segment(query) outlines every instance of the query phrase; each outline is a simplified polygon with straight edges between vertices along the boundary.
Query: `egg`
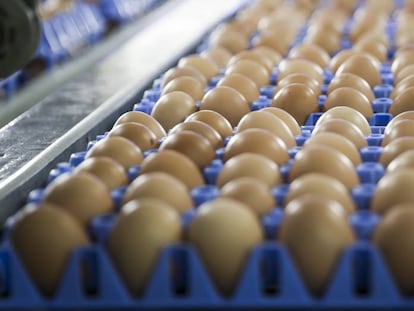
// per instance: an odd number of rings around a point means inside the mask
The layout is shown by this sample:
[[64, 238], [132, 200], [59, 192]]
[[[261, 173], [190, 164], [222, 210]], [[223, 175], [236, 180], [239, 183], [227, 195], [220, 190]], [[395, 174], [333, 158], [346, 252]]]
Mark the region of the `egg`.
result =
[[391, 115], [396, 116], [401, 113], [407, 111], [414, 110], [413, 106], [413, 102], [412, 100], [414, 93], [414, 86], [407, 88], [400, 93], [394, 100], [390, 107], [389, 112]]
[[319, 84], [323, 84], [323, 70], [320, 66], [313, 62], [305, 59], [294, 58], [296, 59], [286, 59], [280, 62], [278, 69], [278, 81], [282, 80], [282, 79], [291, 74], [299, 73], [306, 74], [316, 80]]
[[369, 84], [365, 80], [358, 76], [351, 73], [343, 73], [339, 75], [336, 75], [331, 81], [328, 88], [327, 93], [328, 96], [335, 90], [339, 88], [346, 87], [352, 88], [357, 91], [361, 92], [363, 94], [368, 98], [369, 102], [371, 102], [376, 98]]
[[[253, 38], [252, 43], [254, 47], [259, 47], [264, 46], [270, 48], [275, 51], [282, 55], [286, 53], [288, 48], [289, 42], [288, 34], [284, 35], [279, 31], [269, 30], [265, 30], [267, 31], [263, 31], [258, 35]], [[281, 39], [280, 35], [284, 36]]]
[[182, 181], [189, 189], [199, 186], [204, 185], [204, 181], [202, 176], [198, 168], [194, 162], [186, 156], [176, 151], [172, 150], [163, 150], [156, 152], [158, 153], [149, 156], [144, 160], [141, 166], [140, 174], [144, 174], [154, 172], [163, 172], [171, 175]]
[[340, 87], [331, 92], [327, 97], [324, 106], [324, 110], [328, 110], [338, 106], [346, 106], [354, 109], [360, 112], [366, 119], [370, 119], [373, 114], [373, 110], [370, 102], [368, 98], [361, 92], [350, 87]]
[[250, 112], [243, 117], [240, 121], [237, 126], [237, 134], [245, 130], [255, 128], [259, 128], [268, 130], [281, 139], [285, 143], [288, 148], [296, 147], [296, 142], [294, 137], [290, 129], [283, 121], [283, 120], [271, 113], [264, 111], [260, 110]]
[[413, 74], [398, 82], [400, 83], [396, 84], [391, 94], [390, 93], [390, 98], [395, 101], [396, 98], [401, 94], [405, 92], [405, 90], [409, 88], [414, 86], [414, 74]]
[[393, 172], [400, 169], [404, 170], [408, 168], [414, 168], [414, 149], [410, 150], [405, 151], [393, 159], [389, 164], [387, 168], [387, 172]]
[[379, 160], [380, 163], [387, 167], [390, 162], [399, 155], [405, 151], [410, 150], [414, 148], [414, 137], [407, 136], [405, 137], [401, 137], [397, 138], [389, 143], [385, 146]]
[[214, 61], [210, 59], [196, 54], [192, 54], [187, 56], [180, 59], [178, 63], [178, 67], [188, 66], [196, 69], [201, 72], [208, 81], [215, 76], [218, 75], [219, 71], [220, 70], [218, 66]]
[[225, 67], [228, 63], [232, 55], [227, 49], [219, 46], [214, 46], [216, 47], [211, 47], [201, 53], [201, 56], [206, 57], [211, 59], [216, 63], [219, 68], [221, 68]]
[[321, 116], [316, 123], [315, 126], [316, 127], [328, 120], [335, 119], [342, 119], [352, 123], [358, 127], [365, 136], [371, 135], [371, 129], [367, 120], [360, 112], [352, 108], [344, 106], [339, 106], [330, 109]]
[[328, 53], [324, 49], [319, 46], [315, 44], [310, 44], [303, 43], [291, 49], [288, 55], [289, 58], [301, 58], [309, 60], [317, 64], [321, 67], [324, 68], [328, 67], [330, 61], [330, 57]]
[[309, 291], [316, 296], [321, 296], [326, 290], [344, 251], [350, 245], [355, 242], [355, 237], [351, 228], [347, 221], [344, 210], [338, 202], [313, 194], [308, 194], [297, 198], [289, 203], [285, 209], [285, 215], [280, 228], [280, 240], [286, 247]]
[[116, 161], [120, 164], [127, 169], [135, 165], [140, 164], [143, 160], [143, 155], [140, 148], [128, 139], [118, 136], [109, 136], [105, 138], [96, 142], [90, 150], [86, 154], [85, 159], [104, 156], [111, 158]]
[[241, 202], [245, 204], [255, 213], [259, 216], [262, 216], [270, 212], [275, 206], [275, 201], [271, 193], [268, 185], [263, 181], [256, 178], [250, 177], [242, 177], [240, 178], [234, 179], [227, 183], [221, 188], [220, 197], [229, 198]]
[[314, 144], [318, 145], [324, 145], [332, 148], [340, 152], [350, 159], [352, 163], [356, 166], [361, 164], [361, 157], [358, 148], [354, 144], [354, 143], [347, 138], [343, 136], [336, 133], [330, 132], [321, 132], [312, 136], [305, 141], [304, 147], [309, 146]]
[[271, 106], [282, 109], [286, 111], [292, 115], [298, 123], [298, 124], [303, 125], [306, 121], [310, 114], [319, 110], [318, 104], [317, 97], [310, 87], [304, 84], [298, 83], [293, 83], [295, 84], [290, 84], [280, 89], [275, 95], [272, 100]]
[[200, 100], [204, 94], [204, 88], [203, 84], [196, 79], [192, 77], [188, 76], [182, 76], [174, 79], [167, 83], [163, 89], [162, 94], [163, 95], [176, 91], [180, 91], [185, 93], [191, 96], [194, 101]]
[[131, 122], [119, 124], [113, 127], [108, 134], [108, 137], [114, 137], [119, 136], [128, 139], [136, 145], [143, 151], [157, 147], [158, 143], [157, 137], [148, 127], [142, 124]]
[[246, 76], [254, 82], [258, 88], [268, 85], [270, 82], [270, 74], [266, 68], [258, 63], [254, 61], [247, 59], [241, 59], [227, 68], [225, 72], [226, 75], [233, 73], [238, 73]]
[[194, 121], [199, 121], [209, 125], [217, 131], [224, 140], [227, 137], [232, 135], [233, 130], [231, 125], [229, 121], [224, 117], [220, 114], [212, 110], [201, 110], [192, 114], [185, 119], [185, 122]]
[[406, 78], [410, 76], [414, 75], [414, 64], [410, 64], [412, 65], [408, 65], [402, 68], [394, 78], [394, 83], [396, 86], [402, 81]]
[[182, 237], [182, 232], [181, 223], [179, 215], [169, 204], [154, 198], [144, 198], [131, 201], [123, 206], [121, 213], [112, 228], [110, 232], [106, 246], [110, 257], [121, 278], [131, 294], [135, 296], [139, 296], [143, 294], [154, 270], [156, 266], [157, 260], [166, 246], [179, 242]]
[[351, 57], [355, 55], [359, 55], [362, 53], [361, 52], [354, 50], [349, 49], [345, 49], [340, 51], [334, 56], [333, 56], [330, 62], [329, 67], [333, 73], [336, 73], [340, 66]]
[[392, 128], [388, 128], [388, 125], [386, 128], [390, 129], [384, 133], [384, 137], [382, 141], [382, 146], [384, 146], [391, 142], [400, 137], [414, 137], [414, 130], [412, 120], [408, 120], [406, 119], [404, 120], [400, 120], [397, 122], [393, 122], [392, 124]]
[[338, 180], [330, 176], [318, 173], [308, 173], [297, 178], [289, 185], [289, 189], [285, 201], [284, 205], [288, 205], [292, 201], [305, 195], [309, 194], [313, 194], [339, 203], [347, 215], [355, 212], [356, 208], [352, 198], [346, 187]]
[[275, 96], [279, 90], [286, 86], [291, 84], [298, 83], [304, 84], [311, 88], [317, 97], [321, 94], [321, 90], [319, 82], [307, 74], [301, 73], [292, 73], [282, 79], [282, 80], [278, 81], [273, 93], [273, 96]]
[[401, 293], [406, 296], [412, 296], [414, 292], [414, 269], [412, 263], [414, 259], [413, 255], [414, 253], [413, 243], [414, 233], [414, 228], [412, 225], [414, 221], [414, 207], [412, 203], [395, 206], [384, 216], [378, 225], [374, 233], [373, 242], [382, 254], [390, 272]]
[[280, 119], [287, 125], [294, 136], [297, 136], [301, 134], [301, 129], [299, 125], [295, 119], [289, 113], [282, 109], [274, 107], [267, 107], [260, 110], [263, 111], [270, 113], [274, 115]]
[[218, 82], [217, 86], [225, 86], [230, 87], [234, 89], [244, 96], [248, 103], [251, 103], [260, 97], [260, 93], [255, 83], [251, 79], [244, 75], [237, 73], [232, 73], [225, 76]]
[[333, 177], [345, 185], [349, 190], [358, 185], [359, 183], [359, 179], [352, 163], [347, 157], [338, 151], [330, 147], [314, 144], [316, 145], [311, 145], [305, 148], [296, 154], [293, 164], [290, 169], [289, 176], [289, 181], [291, 182], [303, 175], [310, 173], [318, 173]]
[[141, 124], [148, 127], [156, 136], [158, 140], [159, 139], [166, 136], [166, 133], [164, 129], [156, 119], [149, 115], [145, 113], [136, 111], [130, 111], [121, 115], [117, 120], [114, 125], [114, 127], [121, 124], [131, 122]]
[[201, 169], [208, 165], [215, 157], [215, 151], [213, 147], [207, 139], [194, 131], [184, 131], [180, 131], [176, 133], [170, 134], [167, 137], [160, 146], [159, 150], [174, 150], [181, 153], [185, 155], [190, 159]]
[[279, 166], [271, 160], [264, 156], [256, 153], [246, 152], [235, 156], [230, 159], [225, 163], [218, 176], [216, 183], [218, 187], [221, 187], [232, 180], [244, 177], [248, 177], [255, 178], [264, 182], [270, 187], [280, 184], [282, 180], [279, 170]]
[[110, 189], [117, 188], [128, 184], [128, 177], [126, 172], [123, 166], [114, 160], [108, 157], [93, 157], [95, 158], [90, 158], [83, 161], [75, 168], [74, 173], [85, 172], [89, 173], [97, 177]]
[[271, 61], [273, 66], [278, 64], [282, 59], [282, 58], [281, 54], [269, 47], [263, 46], [256, 46], [258, 47], [254, 47], [252, 50], [257, 52], [261, 54], [262, 56], [267, 58]]
[[45, 188], [44, 199], [43, 198], [44, 203], [55, 205], [68, 212], [78, 220], [82, 225], [86, 226], [93, 217], [113, 212], [114, 207], [113, 202], [108, 188], [98, 177], [86, 172], [79, 172], [76, 174], [63, 174], [58, 177], [50, 184]]
[[358, 40], [353, 47], [354, 50], [359, 51], [365, 52], [371, 55], [377, 59], [381, 62], [385, 62], [387, 60], [387, 56], [388, 50], [386, 46], [381, 42], [380, 42], [374, 38], [365, 37]]
[[251, 152], [263, 155], [267, 157], [279, 165], [284, 164], [289, 160], [289, 155], [287, 147], [283, 140], [273, 134], [269, 131], [264, 129], [250, 128], [252, 129], [247, 129], [233, 136], [225, 147], [224, 158], [224, 162], [235, 156], [247, 152]]
[[226, 198], [217, 198], [219, 199], [202, 204], [198, 209], [197, 213], [189, 227], [188, 234], [189, 241], [193, 244], [200, 256], [217, 289], [225, 296], [230, 296], [234, 291], [242, 274], [244, 268], [254, 247], [260, 243], [264, 238], [260, 223], [256, 215], [244, 204], [234, 200]]
[[414, 179], [414, 169], [408, 168], [404, 170], [399, 170], [388, 173], [381, 178], [377, 185], [371, 204], [371, 209], [375, 212], [382, 214], [386, 213], [392, 210], [394, 206], [401, 204], [410, 204], [414, 203], [414, 193], [412, 190], [412, 186]]
[[235, 126], [239, 122], [242, 117], [250, 111], [249, 105], [247, 101], [241, 93], [230, 87], [224, 86], [219, 86], [212, 89], [206, 93], [201, 102], [200, 110], [212, 110], [217, 112], [226, 118], [230, 122], [231, 126]]
[[247, 48], [248, 44], [248, 37], [244, 34], [233, 29], [224, 29], [214, 33], [210, 37], [209, 42], [211, 46], [219, 46], [227, 49], [230, 53], [234, 54], [239, 52]]
[[30, 277], [41, 293], [47, 296], [53, 296], [59, 287], [60, 281], [63, 276], [73, 250], [79, 247], [88, 246], [90, 242], [87, 233], [75, 218], [61, 208], [50, 203], [41, 203], [39, 206], [29, 205], [25, 207], [14, 216], [15, 222], [12, 228], [10, 236], [11, 243], [13, 247]]
[[151, 115], [161, 124], [163, 128], [167, 131], [179, 123], [183, 121], [188, 116], [192, 113], [196, 111], [196, 104], [193, 98], [189, 95], [183, 92], [179, 91], [175, 91], [161, 96], [154, 106]]
[[127, 187], [123, 200], [123, 205], [133, 200], [147, 198], [152, 198], [163, 201], [172, 207], [178, 212], [182, 214], [192, 208], [193, 204], [192, 200], [186, 185], [182, 181], [171, 175], [161, 172], [151, 172], [153, 173], [141, 174]]
[[262, 56], [261, 54], [255, 51], [251, 50], [244, 50], [234, 55], [230, 60], [227, 66], [231, 66], [241, 60], [250, 60], [255, 62], [259, 64], [265, 68], [270, 73], [272, 72], [273, 66], [272, 62], [267, 58]]
[[414, 120], [414, 111], [405, 111], [392, 118], [388, 123], [386, 127], [385, 126], [384, 134], [388, 134], [392, 129], [395, 122], [396, 123], [402, 120]]
[[340, 49], [341, 45], [340, 35], [335, 31], [331, 30], [331, 29], [315, 25], [317, 26], [315, 28], [311, 27], [309, 29], [304, 40], [305, 43], [318, 45], [326, 51], [330, 56], [336, 52]]
[[207, 87], [208, 82], [206, 78], [200, 71], [193, 67], [187, 66], [183, 66], [179, 67], [175, 67], [170, 69], [163, 75], [162, 80], [162, 89], [171, 81], [179, 77], [184, 77], [182, 76], [190, 77], [194, 78], [202, 84], [203, 88]]
[[373, 87], [382, 83], [381, 75], [379, 70], [381, 65], [379, 61], [369, 55], [363, 54], [359, 54], [361, 55], [356, 55], [352, 56], [343, 63], [338, 69], [336, 73], [338, 74], [347, 73], [352, 73], [359, 76], [365, 80], [369, 83], [371, 87]]
[[195, 120], [186, 121], [177, 125], [172, 129], [171, 129], [169, 133], [170, 135], [176, 133], [183, 131], [191, 131], [201, 135], [208, 140], [212, 147], [215, 149], [223, 147], [223, 140], [219, 133], [211, 126], [207, 123], [200, 121]]
[[406, 49], [408, 50], [401, 51], [396, 54], [392, 63], [391, 69], [393, 74], [397, 76], [402, 69], [409, 65], [414, 64], [414, 51], [410, 49]]

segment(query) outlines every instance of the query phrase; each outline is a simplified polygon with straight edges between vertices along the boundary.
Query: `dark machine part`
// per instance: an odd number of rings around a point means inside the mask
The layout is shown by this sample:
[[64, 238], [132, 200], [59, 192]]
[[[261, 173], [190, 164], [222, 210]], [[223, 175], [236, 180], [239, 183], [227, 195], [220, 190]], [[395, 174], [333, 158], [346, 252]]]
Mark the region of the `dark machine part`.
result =
[[40, 39], [41, 32], [40, 23], [36, 13], [36, 9], [38, 4], [38, 0], [0, 0], [0, 78], [4, 78], [10, 75], [24, 66], [33, 58], [37, 50]]

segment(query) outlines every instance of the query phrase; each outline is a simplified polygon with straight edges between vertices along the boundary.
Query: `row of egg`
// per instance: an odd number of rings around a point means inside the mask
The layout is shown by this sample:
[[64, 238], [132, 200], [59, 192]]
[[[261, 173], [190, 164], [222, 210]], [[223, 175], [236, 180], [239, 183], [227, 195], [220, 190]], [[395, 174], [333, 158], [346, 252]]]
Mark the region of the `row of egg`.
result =
[[[204, 183], [200, 170], [212, 161], [216, 149], [224, 144], [223, 140], [237, 130], [225, 147], [225, 165], [217, 181], [223, 196], [199, 207], [185, 237], [194, 244], [217, 287], [225, 296], [233, 292], [251, 248], [264, 239], [258, 216], [275, 207], [268, 186], [280, 183], [278, 166], [289, 161], [288, 149], [295, 146], [294, 138], [310, 113], [317, 110], [317, 92], [323, 82], [323, 70], [315, 61], [295, 58], [307, 55], [299, 48], [280, 63], [282, 52], [262, 43], [275, 36], [262, 36], [255, 40], [257, 47], [246, 52], [232, 46], [233, 37], [222, 33], [243, 32], [235, 26], [250, 24], [254, 19], [248, 10], [265, 12], [268, 7], [275, 5], [275, 12], [302, 10], [307, 1], [300, 2], [295, 9], [276, 2], [263, 1], [237, 14], [234, 24], [212, 34], [211, 43], [219, 45], [198, 55], [187, 56], [179, 61], [178, 66], [165, 75], [162, 96], [155, 105], [151, 116], [136, 112], [130, 112], [120, 117], [106, 138], [98, 142], [88, 151], [85, 161], [75, 169], [73, 174], [61, 176], [46, 188], [44, 201], [37, 207], [29, 206], [14, 217], [11, 232], [12, 242], [33, 280], [45, 294], [51, 295], [55, 291], [72, 248], [92, 243], [84, 228], [94, 216], [114, 212], [109, 189], [128, 183], [124, 169], [141, 164], [140, 176], [128, 186], [120, 215], [112, 229], [107, 242], [108, 251], [113, 262], [132, 294], [141, 294], [154, 266], [156, 258], [163, 247], [184, 239], [179, 214], [193, 206], [187, 191]], [[356, 239], [346, 217], [354, 208], [347, 192], [358, 183], [354, 167], [358, 160], [358, 149], [367, 145], [364, 136], [369, 135], [366, 118], [354, 110], [337, 107], [328, 110], [318, 122], [307, 145], [296, 156], [292, 169], [291, 185], [279, 237], [288, 249], [310, 291], [318, 295], [326, 288], [337, 261], [345, 247]], [[393, 208], [384, 218], [375, 232], [374, 241], [381, 248], [402, 291], [410, 294], [413, 286], [408, 267], [392, 256], [402, 252], [391, 242], [401, 221], [411, 222], [413, 215], [408, 208]], [[339, 67], [334, 79], [342, 79], [341, 75], [355, 75], [371, 87], [380, 82], [379, 68], [369, 55], [363, 53], [352, 56]], [[278, 85], [293, 75], [310, 82], [288, 82], [276, 92], [272, 106], [264, 111], [250, 112], [249, 103], [258, 96], [260, 87], [269, 84], [271, 70], [278, 64]], [[384, 197], [392, 198], [389, 179], [396, 175], [402, 176], [392, 189], [400, 189], [411, 176], [406, 170], [388, 174], [379, 182], [378, 189], [385, 188]], [[226, 74], [216, 87], [204, 95], [204, 89], [208, 81], [220, 72], [221, 67]], [[411, 201], [409, 192], [398, 202], [387, 203], [380, 210]], [[163, 138], [158, 152], [144, 159], [143, 151], [156, 147]], [[299, 33], [301, 24], [292, 27], [290, 42]], [[307, 14], [298, 13], [297, 23], [306, 21]], [[288, 22], [279, 13], [279, 20], [272, 25]], [[323, 25], [322, 14], [312, 20]], [[63, 244], [61, 236], [74, 237]], [[319, 51], [317, 46], [308, 44], [310, 50]], [[44, 244], [49, 245], [47, 254], [42, 252]], [[200, 112], [195, 102], [201, 99]], [[320, 194], [331, 189], [333, 194]], [[348, 113], [356, 117], [347, 120]]]

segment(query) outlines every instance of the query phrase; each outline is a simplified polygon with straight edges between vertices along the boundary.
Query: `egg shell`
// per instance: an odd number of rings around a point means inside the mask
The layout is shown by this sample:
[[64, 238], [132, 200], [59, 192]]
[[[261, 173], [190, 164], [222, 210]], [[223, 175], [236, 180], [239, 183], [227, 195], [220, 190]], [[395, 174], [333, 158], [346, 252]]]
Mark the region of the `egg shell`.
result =
[[244, 96], [248, 103], [251, 103], [260, 97], [260, 93], [255, 83], [251, 79], [244, 75], [237, 73], [231, 73], [222, 78], [218, 83], [217, 86], [225, 86], [230, 87], [234, 89]]
[[395, 122], [396, 123], [402, 120], [413, 120], [414, 122], [414, 111], [405, 111], [407, 112], [403, 112], [392, 118], [385, 128], [384, 133], [384, 134], [388, 134], [392, 129]]
[[192, 77], [188, 76], [181, 76], [183, 77], [178, 77], [172, 80], [163, 88], [162, 95], [164, 95], [176, 91], [180, 91], [186, 93], [192, 97], [194, 101], [200, 100], [204, 95], [204, 88], [203, 84], [196, 79]]
[[282, 80], [278, 81], [273, 93], [274, 97], [278, 91], [284, 87], [290, 84], [299, 83], [304, 84], [311, 88], [315, 94], [315, 95], [319, 96], [321, 93], [321, 87], [318, 81], [309, 75], [304, 73], [292, 73], [282, 79]]
[[330, 61], [330, 57], [328, 53], [324, 49], [317, 45], [308, 43], [303, 43], [293, 48], [289, 51], [288, 58], [301, 58], [309, 60], [317, 64], [321, 67], [324, 68], [328, 67]]
[[272, 62], [268, 59], [264, 57], [259, 53], [255, 51], [249, 50], [243, 50], [234, 55], [230, 60], [228, 64], [228, 66], [230, 66], [236, 63], [241, 60], [250, 60], [255, 62], [263, 66], [270, 73], [272, 72], [273, 66]]
[[278, 69], [278, 81], [282, 80], [287, 76], [291, 74], [297, 73], [301, 73], [306, 74], [310, 76], [321, 84], [324, 82], [323, 77], [323, 69], [317, 64], [311, 61], [305, 59], [295, 58], [293, 59], [286, 59], [280, 62]]
[[367, 53], [371, 55], [377, 59], [381, 62], [385, 62], [387, 59], [388, 48], [381, 42], [377, 41], [375, 38], [371, 38], [365, 37], [358, 40], [353, 47], [354, 50], [358, 51], [362, 51]]
[[233, 130], [231, 125], [229, 121], [223, 116], [215, 111], [211, 110], [201, 110], [192, 114], [185, 119], [185, 122], [194, 121], [199, 121], [209, 125], [217, 131], [224, 140], [227, 137], [232, 135]]
[[329, 55], [331, 55], [338, 51], [341, 47], [340, 34], [333, 30], [322, 26], [317, 26], [314, 28], [310, 27], [304, 40], [305, 43], [309, 43], [317, 45], [324, 49]]
[[90, 158], [83, 161], [74, 169], [74, 174], [81, 172], [86, 172], [91, 174], [97, 177], [110, 189], [117, 188], [128, 184], [128, 177], [126, 172], [123, 166], [114, 160], [108, 157], [96, 157], [94, 158]]
[[301, 129], [299, 125], [295, 119], [289, 113], [282, 109], [274, 107], [267, 107], [260, 110], [263, 111], [270, 113], [274, 115], [280, 119], [287, 125], [294, 136], [300, 135], [301, 133]]
[[204, 181], [200, 171], [194, 162], [186, 156], [176, 151], [172, 150], [162, 150], [154, 154], [147, 157], [143, 162], [141, 166], [140, 174], [144, 174], [154, 172], [164, 172], [173, 176], [180, 180], [190, 189], [199, 186], [204, 185]]
[[201, 135], [195, 132], [191, 131], [184, 130], [177, 133], [169, 134], [160, 146], [159, 150], [174, 150], [179, 152], [185, 155], [190, 159], [201, 169], [208, 165], [215, 157], [215, 151], [213, 147], [207, 139]]
[[414, 75], [414, 64], [410, 64], [412, 65], [408, 65], [401, 69], [398, 73], [394, 78], [394, 84], [397, 86], [403, 80], [409, 76], [410, 76]]
[[329, 67], [333, 73], [336, 73], [340, 66], [351, 57], [355, 55], [359, 55], [362, 53], [361, 52], [354, 50], [349, 49], [345, 49], [340, 51], [334, 56], [333, 56], [330, 62]]
[[408, 49], [407, 50], [401, 51], [394, 57], [391, 68], [393, 74], [397, 76], [402, 69], [409, 65], [410, 65], [414, 64], [414, 50]]
[[350, 190], [351, 189], [359, 184], [359, 179], [352, 163], [347, 157], [338, 151], [330, 147], [315, 144], [307, 147], [296, 154], [294, 161], [289, 173], [289, 181], [291, 182], [303, 175], [310, 173], [318, 173], [327, 175], [332, 177], [343, 183], [346, 188]]
[[396, 157], [390, 163], [387, 168], [387, 172], [393, 172], [400, 169], [404, 170], [408, 168], [413, 168], [414, 170], [414, 149], [412, 150], [408, 150], [402, 153]]
[[182, 131], [191, 131], [201, 135], [208, 140], [212, 147], [215, 149], [223, 147], [223, 140], [219, 133], [211, 126], [207, 123], [200, 121], [195, 120], [186, 121], [175, 126], [174, 128], [170, 130], [169, 134], [173, 134]]
[[145, 198], [134, 200], [123, 206], [122, 211], [112, 228], [108, 238], [107, 245], [108, 252], [115, 267], [124, 283], [132, 295], [139, 296], [145, 292], [146, 286], [150, 279], [159, 257], [163, 249], [167, 246], [180, 241], [182, 236], [182, 232], [181, 223], [179, 215], [171, 206], [164, 202], [153, 198]]
[[247, 101], [241, 93], [230, 87], [224, 86], [217, 86], [206, 93], [201, 102], [200, 110], [211, 110], [215, 111], [220, 114], [224, 117], [230, 122], [231, 126], [236, 126], [242, 117], [250, 111], [249, 105]]
[[217, 46], [213, 46], [215, 47], [210, 47], [209, 49], [202, 52], [200, 56], [206, 57], [211, 59], [216, 63], [219, 68], [222, 68], [226, 66], [232, 56], [231, 52], [225, 48], [223, 47]]
[[413, 74], [398, 82], [400, 83], [396, 84], [391, 94], [390, 93], [390, 98], [395, 101], [396, 98], [401, 94], [405, 92], [405, 90], [409, 88], [414, 86], [414, 74]]
[[275, 206], [275, 201], [271, 193], [268, 185], [263, 181], [256, 178], [250, 177], [243, 177], [234, 179], [227, 183], [221, 188], [220, 197], [230, 198], [245, 204], [255, 213], [259, 216], [265, 215], [271, 211]]
[[22, 262], [31, 279], [43, 295], [50, 296], [54, 295], [59, 286], [62, 275], [63, 276], [72, 251], [77, 248], [89, 245], [90, 241], [86, 232], [75, 218], [58, 206], [48, 203], [41, 203], [39, 206], [29, 205], [20, 210], [14, 217], [16, 220], [11, 230], [10, 239], [14, 249]]
[[279, 166], [265, 156], [259, 154], [248, 152], [246, 152], [235, 156], [228, 160], [224, 165], [218, 176], [216, 183], [217, 187], [221, 187], [232, 180], [244, 177], [248, 177], [255, 178], [264, 182], [270, 187], [280, 184], [282, 180], [279, 170]]
[[379, 159], [379, 162], [386, 167], [387, 167], [389, 163], [399, 155], [404, 152], [408, 150], [410, 150], [414, 148], [414, 137], [408, 136], [404, 137], [401, 137], [397, 138], [389, 143], [385, 146], [381, 155]]
[[133, 143], [129, 140], [123, 137], [117, 136], [109, 136], [97, 142], [86, 154], [85, 159], [104, 156], [111, 158], [116, 161], [120, 164], [127, 169], [133, 166], [140, 164], [143, 160], [143, 155], [140, 148]]
[[146, 126], [156, 135], [157, 139], [159, 139], [165, 136], [166, 136], [166, 132], [156, 119], [149, 115], [145, 113], [136, 111], [130, 111], [121, 115], [117, 120], [114, 125], [114, 127], [121, 124], [131, 122], [141, 124]]
[[382, 81], [381, 76], [379, 69], [381, 65], [380, 62], [368, 54], [361, 54], [352, 56], [343, 63], [338, 69], [336, 73], [338, 74], [347, 73], [352, 73], [359, 76], [365, 80], [369, 83], [371, 87], [381, 84]]
[[217, 198], [219, 199], [202, 204], [198, 209], [197, 213], [189, 227], [188, 234], [189, 241], [193, 244], [200, 256], [217, 289], [225, 296], [230, 296], [234, 291], [242, 274], [244, 268], [254, 247], [263, 241], [263, 232], [259, 221], [256, 215], [244, 204], [234, 200], [226, 198]]
[[397, 96], [396, 97], [390, 107], [389, 112], [391, 115], [396, 116], [401, 113], [407, 111], [414, 110], [413, 100], [412, 99], [414, 95], [414, 86], [405, 89]]
[[193, 54], [187, 56], [180, 59], [178, 63], [178, 67], [188, 66], [196, 69], [201, 72], [208, 81], [219, 73], [219, 68], [216, 63], [212, 60], [208, 58], [203, 57], [197, 54]]
[[180, 67], [175, 67], [170, 69], [163, 75], [162, 80], [162, 89], [172, 80], [176, 79], [176, 78], [185, 76], [194, 78], [200, 82], [203, 86], [204, 89], [207, 85], [207, 81], [208, 82], [205, 76], [197, 69], [193, 67], [187, 66], [182, 66]]
[[154, 106], [151, 115], [161, 124], [163, 128], [167, 131], [179, 123], [185, 120], [187, 116], [196, 111], [196, 104], [193, 98], [189, 95], [183, 92], [175, 91], [161, 96]]
[[316, 296], [321, 296], [326, 290], [344, 251], [349, 246], [355, 241], [355, 237], [351, 228], [347, 221], [344, 210], [339, 203], [315, 194], [307, 194], [299, 197], [288, 204], [285, 209], [285, 215], [280, 228], [280, 240], [286, 247], [309, 291]]
[[250, 152], [260, 154], [265, 156], [279, 165], [285, 164], [289, 160], [289, 155], [287, 147], [283, 140], [273, 134], [269, 131], [264, 129], [250, 128], [238, 133], [232, 137], [225, 148], [224, 157], [224, 162], [235, 156], [246, 152]]
[[358, 76], [351, 73], [343, 73], [335, 76], [331, 81], [328, 88], [327, 93], [328, 96], [335, 90], [342, 87], [348, 87], [358, 91], [364, 94], [368, 99], [370, 103], [376, 98], [369, 84], [362, 78]]
[[227, 49], [230, 53], [235, 54], [247, 48], [248, 44], [248, 37], [244, 34], [240, 32], [236, 31], [232, 29], [224, 29], [224, 30], [211, 34], [209, 42], [211, 46], [219, 46]]
[[263, 46], [268, 47], [282, 55], [284, 55], [287, 51], [288, 47], [288, 43], [290, 39], [286, 37], [284, 38], [280, 38], [281, 33], [269, 30], [261, 32], [258, 36], [257, 36], [253, 38], [252, 43], [254, 47], [259, 47]]
[[254, 82], [258, 88], [268, 85], [270, 82], [270, 74], [265, 67], [254, 61], [246, 59], [242, 59], [227, 67], [225, 74], [227, 75], [233, 73], [238, 73], [246, 76]]
[[108, 134], [108, 137], [114, 137], [119, 136], [127, 139], [131, 141], [143, 151], [154, 148], [156, 148], [158, 144], [158, 140], [155, 134], [146, 126], [142, 124], [131, 122], [119, 124], [113, 127]]
[[304, 84], [295, 83], [286, 86], [282, 88], [277, 92], [273, 98], [271, 105], [273, 107], [279, 108], [284, 110], [291, 114], [300, 125], [304, 124], [311, 113], [316, 112], [319, 110], [317, 99], [317, 97], [310, 87], [309, 87]]
[[278, 64], [282, 59], [282, 55], [276, 51], [269, 47], [265, 46], [256, 46], [258, 47], [254, 47], [252, 50], [257, 52], [261, 54], [262, 56], [267, 58], [271, 61], [273, 66]]
[[385, 146], [396, 139], [400, 137], [414, 137], [414, 131], [413, 122], [414, 121], [410, 120], [405, 119], [407, 120], [400, 120], [396, 122], [393, 122], [392, 127], [390, 130], [385, 133], [384, 132], [384, 137], [382, 141], [382, 146]]

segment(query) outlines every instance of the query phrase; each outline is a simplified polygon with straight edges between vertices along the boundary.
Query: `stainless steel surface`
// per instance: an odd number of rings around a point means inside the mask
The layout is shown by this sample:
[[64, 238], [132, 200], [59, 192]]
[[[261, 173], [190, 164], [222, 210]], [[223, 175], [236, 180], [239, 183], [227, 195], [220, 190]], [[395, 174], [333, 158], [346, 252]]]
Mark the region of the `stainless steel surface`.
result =
[[[134, 24], [135, 29], [128, 28], [128, 32], [135, 31], [135, 35], [121, 46], [120, 39], [99, 46], [98, 50], [81, 58], [66, 68], [66, 77], [59, 77], [63, 72], [55, 71], [38, 83], [55, 84], [59, 78], [63, 81], [69, 76], [74, 78], [0, 130], [0, 220], [2, 221], [24, 203], [30, 189], [43, 186], [49, 170], [59, 161], [68, 160], [70, 153], [85, 149], [88, 141], [111, 126], [119, 114], [132, 108], [132, 104], [137, 101], [142, 92], [154, 78], [175, 62], [180, 56], [194, 48], [207, 31], [220, 21], [229, 15], [245, 1], [241, 0], [213, 1], [177, 0], [169, 2], [139, 22]], [[110, 55], [93, 66], [89, 65], [112, 50]], [[120, 37], [129, 35], [120, 33]], [[29, 96], [23, 93], [19, 96]]]

